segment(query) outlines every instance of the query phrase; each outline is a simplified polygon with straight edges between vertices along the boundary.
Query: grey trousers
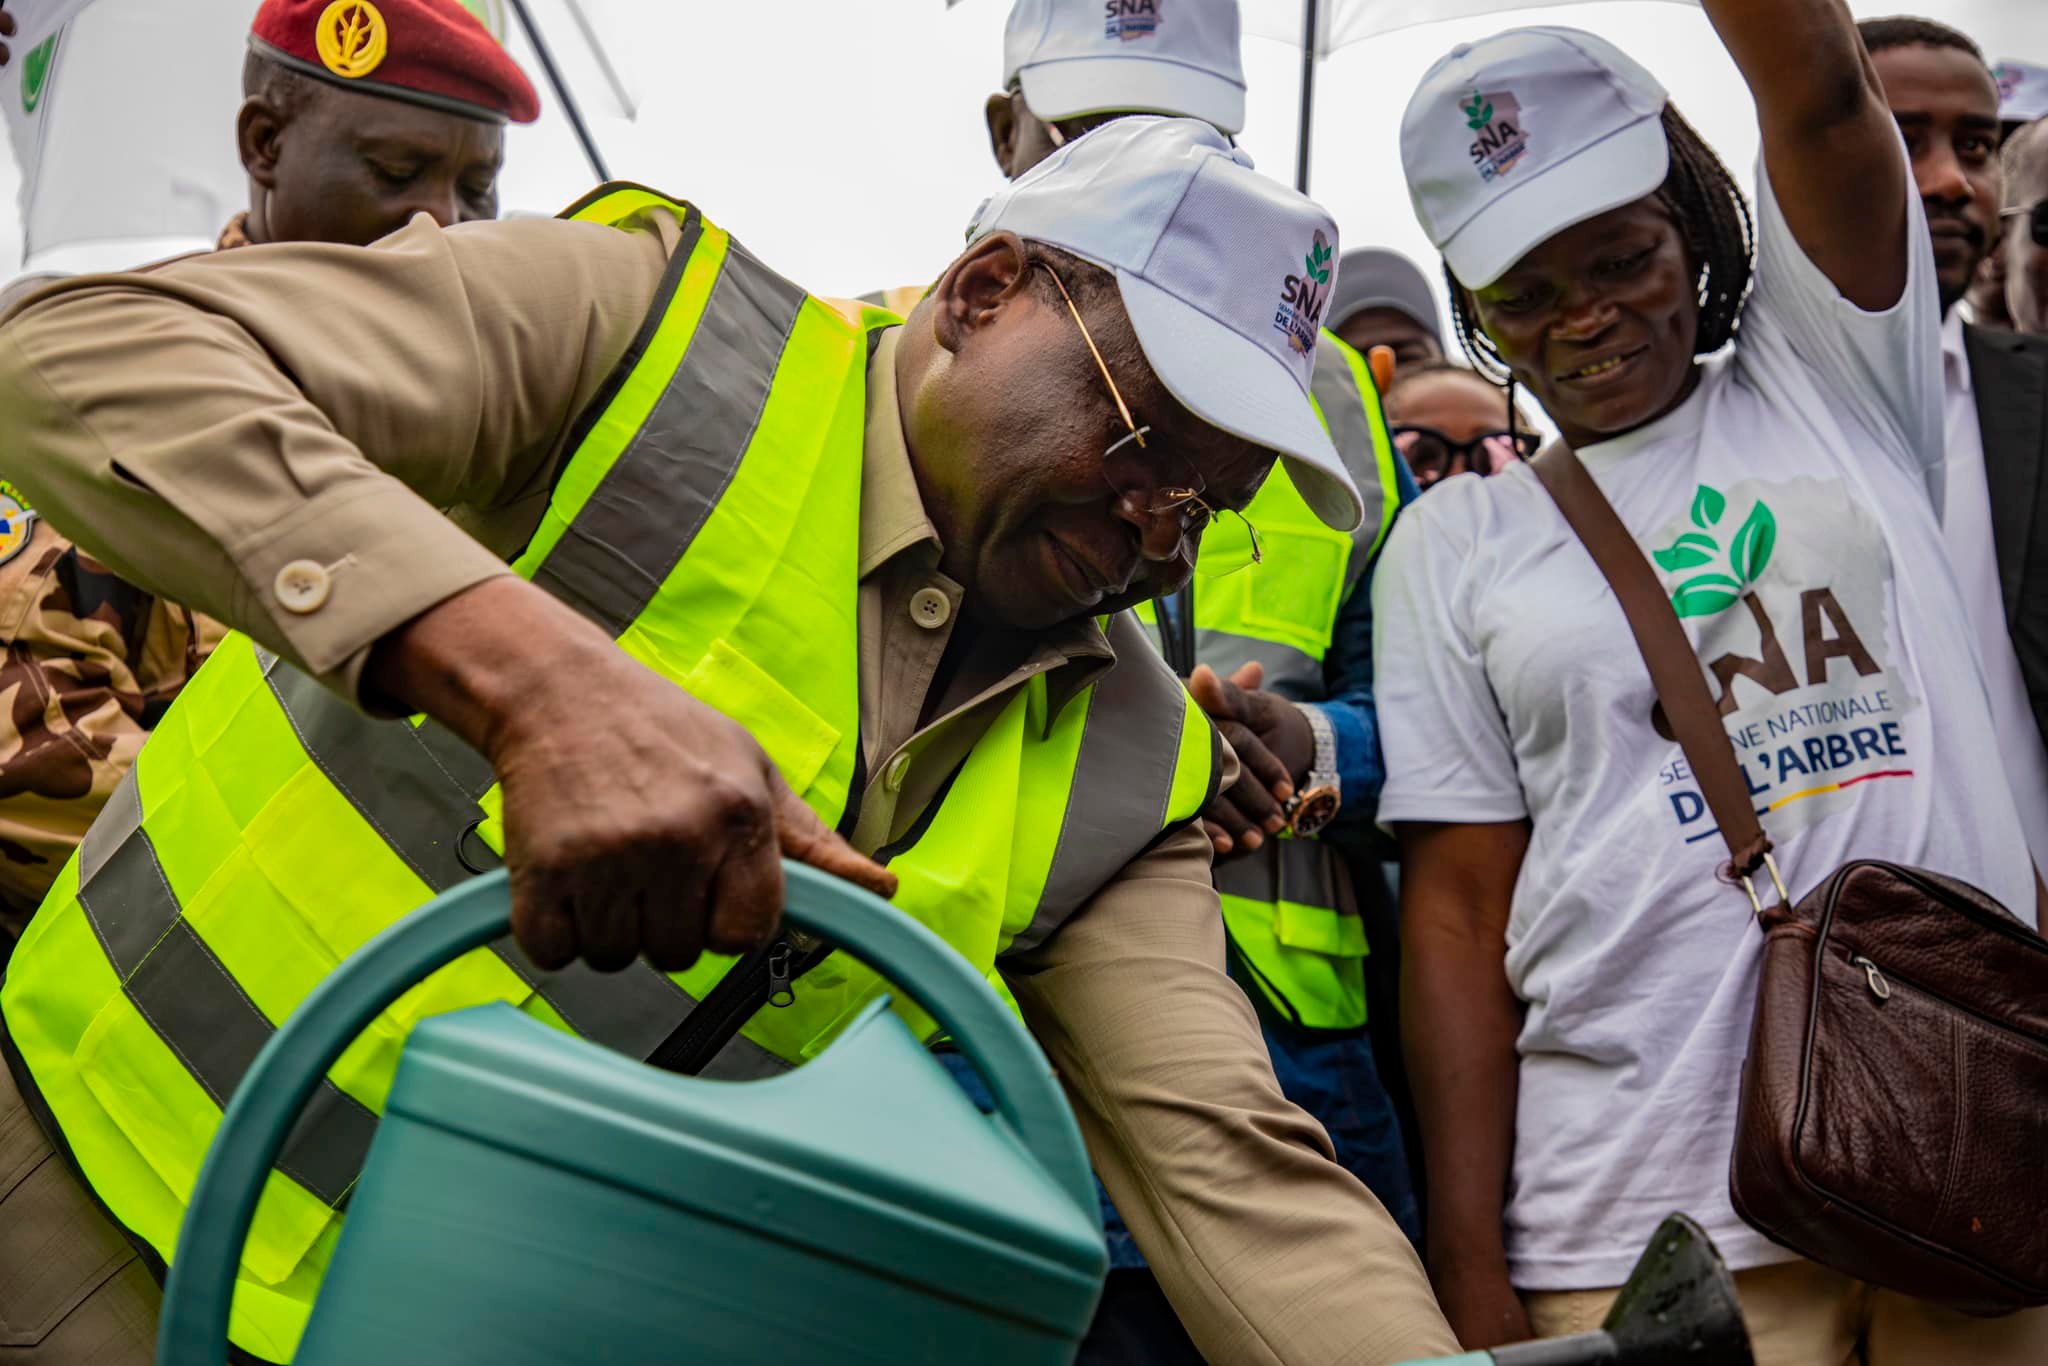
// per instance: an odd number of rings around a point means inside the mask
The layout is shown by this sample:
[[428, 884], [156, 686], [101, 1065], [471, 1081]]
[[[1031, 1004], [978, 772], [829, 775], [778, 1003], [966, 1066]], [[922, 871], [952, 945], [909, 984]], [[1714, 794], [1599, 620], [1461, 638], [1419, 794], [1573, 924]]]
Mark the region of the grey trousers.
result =
[[162, 1292], [121, 1231], [105, 1216], [44, 1135], [4, 1066], [0, 1066], [0, 1366], [150, 1366]]

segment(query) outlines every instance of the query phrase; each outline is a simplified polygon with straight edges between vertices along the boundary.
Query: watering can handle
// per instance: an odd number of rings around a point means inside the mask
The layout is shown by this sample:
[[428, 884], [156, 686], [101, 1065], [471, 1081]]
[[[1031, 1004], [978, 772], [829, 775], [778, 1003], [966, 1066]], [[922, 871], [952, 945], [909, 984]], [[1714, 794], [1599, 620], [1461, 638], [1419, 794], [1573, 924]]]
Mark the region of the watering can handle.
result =
[[[364, 1027], [420, 979], [456, 958], [503, 936], [509, 928], [510, 900], [507, 876], [501, 869], [453, 888], [381, 932], [313, 990], [261, 1051], [231, 1099], [194, 1188], [171, 1264], [159, 1332], [157, 1360], [165, 1366], [217, 1366], [222, 1361], [237, 1266], [264, 1182], [295, 1120], [321, 1079]], [[1092, 1176], [1075, 1122], [1037, 1044], [967, 962], [925, 926], [867, 892], [805, 865], [785, 861], [786, 915], [798, 927], [828, 938], [893, 982], [914, 984], [915, 1000], [949, 1032], [989, 1086], [1001, 1119], [1079, 1208], [1095, 1214]]]

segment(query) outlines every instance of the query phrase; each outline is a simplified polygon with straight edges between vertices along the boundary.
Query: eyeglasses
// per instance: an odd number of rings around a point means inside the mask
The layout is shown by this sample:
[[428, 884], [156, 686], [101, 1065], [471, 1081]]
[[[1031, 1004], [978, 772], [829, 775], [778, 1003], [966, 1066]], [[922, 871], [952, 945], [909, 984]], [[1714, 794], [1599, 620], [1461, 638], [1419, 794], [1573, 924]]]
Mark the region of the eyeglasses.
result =
[[2048, 247], [2048, 200], [2043, 200], [2028, 208], [2005, 209], [2000, 215], [2001, 219], [2028, 218], [2033, 245], [2040, 247]]
[[1541, 446], [1541, 436], [1527, 432], [1495, 431], [1482, 433], [1462, 443], [1431, 427], [1403, 423], [1390, 428], [1396, 448], [1408, 462], [1419, 486], [1425, 488], [1452, 475], [1469, 472], [1490, 476], [1533, 456]]
[[1149, 517], [1174, 515], [1181, 531], [1178, 553], [1205, 577], [1218, 578], [1262, 561], [1262, 548], [1255, 528], [1240, 513], [1213, 507], [1200, 496], [1206, 489], [1202, 476], [1183, 459], [1162, 446], [1147, 444], [1150, 427], [1138, 425], [1060, 275], [1048, 262], [1033, 261], [1053, 279], [1104, 380], [1127, 432], [1103, 451], [1102, 468], [1106, 483], [1120, 502]]

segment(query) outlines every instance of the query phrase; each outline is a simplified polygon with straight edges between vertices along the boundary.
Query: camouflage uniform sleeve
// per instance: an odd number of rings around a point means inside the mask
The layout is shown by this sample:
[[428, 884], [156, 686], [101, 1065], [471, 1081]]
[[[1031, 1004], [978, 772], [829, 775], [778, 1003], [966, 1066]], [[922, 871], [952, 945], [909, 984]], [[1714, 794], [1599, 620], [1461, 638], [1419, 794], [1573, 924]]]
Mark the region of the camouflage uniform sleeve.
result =
[[136, 588], [111, 573], [23, 506], [17, 496], [0, 483], [0, 762], [0, 924], [18, 934], [138, 753], [157, 719], [225, 632], [223, 625]]

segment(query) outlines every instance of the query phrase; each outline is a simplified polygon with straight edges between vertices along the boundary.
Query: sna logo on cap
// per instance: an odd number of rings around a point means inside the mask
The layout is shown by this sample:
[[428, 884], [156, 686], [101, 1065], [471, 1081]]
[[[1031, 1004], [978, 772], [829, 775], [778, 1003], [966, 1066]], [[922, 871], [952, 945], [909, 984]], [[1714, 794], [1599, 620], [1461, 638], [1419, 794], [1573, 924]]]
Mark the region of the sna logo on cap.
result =
[[1314, 232], [1302, 275], [1289, 274], [1284, 278], [1281, 300], [1274, 319], [1274, 329], [1285, 334], [1292, 350], [1302, 356], [1313, 352], [1320, 327], [1320, 319], [1328, 300], [1333, 250], [1324, 232], [1319, 229]]
[[2001, 104], [2010, 100], [2022, 81], [2024, 73], [2018, 68], [2008, 63], [2001, 63], [1992, 69], [1997, 85]]
[[1522, 128], [1518, 101], [1512, 93], [1498, 92], [1487, 94], [1474, 90], [1468, 99], [1460, 104], [1468, 127], [1475, 136], [1469, 150], [1472, 161], [1482, 180], [1490, 182], [1510, 172], [1528, 151], [1528, 139]]
[[1149, 37], [1156, 33], [1160, 20], [1160, 10], [1166, 0], [1104, 0], [1105, 38], [1116, 38], [1126, 42]]
[[328, 71], [346, 79], [359, 79], [369, 75], [380, 66], [388, 51], [388, 31], [382, 13], [368, 0], [333, 0], [321, 15], [316, 32], [316, 49]]

